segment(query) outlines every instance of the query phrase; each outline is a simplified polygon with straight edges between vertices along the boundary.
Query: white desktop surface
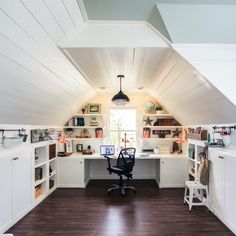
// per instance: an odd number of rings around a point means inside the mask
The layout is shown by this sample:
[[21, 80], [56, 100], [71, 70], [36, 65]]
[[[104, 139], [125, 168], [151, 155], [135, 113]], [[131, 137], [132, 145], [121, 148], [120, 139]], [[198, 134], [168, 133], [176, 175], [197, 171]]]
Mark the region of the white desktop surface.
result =
[[[154, 159], [171, 158], [187, 158], [187, 154], [156, 154], [152, 153], [147, 156], [143, 156], [143, 153], [136, 153], [135, 155], [135, 159], [147, 160]], [[100, 155], [101, 154], [95, 154], [97, 153], [90, 155], [85, 155], [78, 153], [73, 153], [73, 154], [67, 157], [59, 157], [62, 158], [75, 158], [92, 159], [97, 159], [97, 160], [101, 159], [105, 159], [105, 157]], [[113, 158], [117, 158], [118, 156], [118, 154], [117, 154], [110, 156]]]

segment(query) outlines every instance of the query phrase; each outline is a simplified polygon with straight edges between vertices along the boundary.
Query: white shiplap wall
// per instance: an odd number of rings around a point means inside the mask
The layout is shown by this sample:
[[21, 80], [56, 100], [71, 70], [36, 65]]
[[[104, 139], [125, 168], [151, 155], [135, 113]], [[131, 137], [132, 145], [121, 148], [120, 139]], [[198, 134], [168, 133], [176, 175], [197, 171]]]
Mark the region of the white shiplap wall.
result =
[[14, 0], [10, 1], [4, 0], [0, 2], [0, 80], [1, 84], [0, 89], [0, 107], [0, 123], [27, 124], [63, 124], [67, 118], [96, 93], [87, 82], [70, 63], [61, 52], [56, 45], [64, 37], [69, 35], [77, 28], [82, 26], [83, 20], [78, 8], [72, 7], [77, 1], [44, 1]]

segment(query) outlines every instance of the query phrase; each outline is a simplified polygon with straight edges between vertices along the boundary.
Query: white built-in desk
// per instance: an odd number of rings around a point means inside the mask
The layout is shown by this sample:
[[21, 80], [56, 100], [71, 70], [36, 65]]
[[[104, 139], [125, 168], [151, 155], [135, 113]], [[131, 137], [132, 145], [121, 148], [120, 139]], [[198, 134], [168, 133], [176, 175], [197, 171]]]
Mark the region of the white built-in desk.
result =
[[[158, 184], [160, 188], [184, 187], [185, 180], [187, 180], [187, 156], [183, 154], [150, 154], [147, 156], [143, 156], [138, 152], [135, 157], [135, 165], [133, 171], [133, 179], [155, 179]], [[86, 187], [86, 186], [91, 179], [118, 179], [118, 176], [114, 174], [110, 175], [107, 170], [107, 159], [102, 156], [98, 154], [88, 155], [83, 155], [75, 153], [68, 157], [58, 157], [58, 165], [57, 169], [58, 175], [58, 187], [67, 188], [75, 188], [77, 187], [82, 188]], [[116, 163], [116, 157], [114, 157], [114, 163]]]

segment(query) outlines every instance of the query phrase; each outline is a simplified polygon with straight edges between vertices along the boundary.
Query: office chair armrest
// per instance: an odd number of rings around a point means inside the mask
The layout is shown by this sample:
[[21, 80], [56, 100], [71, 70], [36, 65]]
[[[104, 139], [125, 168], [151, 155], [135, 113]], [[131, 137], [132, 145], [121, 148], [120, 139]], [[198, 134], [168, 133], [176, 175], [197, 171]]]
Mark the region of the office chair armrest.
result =
[[111, 174], [110, 168], [111, 170], [111, 165], [110, 160], [114, 158], [110, 157], [112, 156], [108, 156], [104, 155], [104, 156], [107, 160], [109, 173]]

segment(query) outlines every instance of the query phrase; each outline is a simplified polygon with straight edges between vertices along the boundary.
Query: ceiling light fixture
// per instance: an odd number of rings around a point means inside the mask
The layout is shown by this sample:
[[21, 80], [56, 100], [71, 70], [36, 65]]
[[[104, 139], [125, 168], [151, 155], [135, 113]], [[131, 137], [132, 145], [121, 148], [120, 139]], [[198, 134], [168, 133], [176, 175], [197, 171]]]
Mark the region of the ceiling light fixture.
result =
[[119, 75], [117, 76], [120, 80], [120, 90], [117, 94], [116, 93], [113, 97], [111, 101], [118, 106], [123, 106], [130, 102], [130, 100], [128, 96], [122, 92], [121, 81], [123, 77], [124, 79], [124, 75]]

